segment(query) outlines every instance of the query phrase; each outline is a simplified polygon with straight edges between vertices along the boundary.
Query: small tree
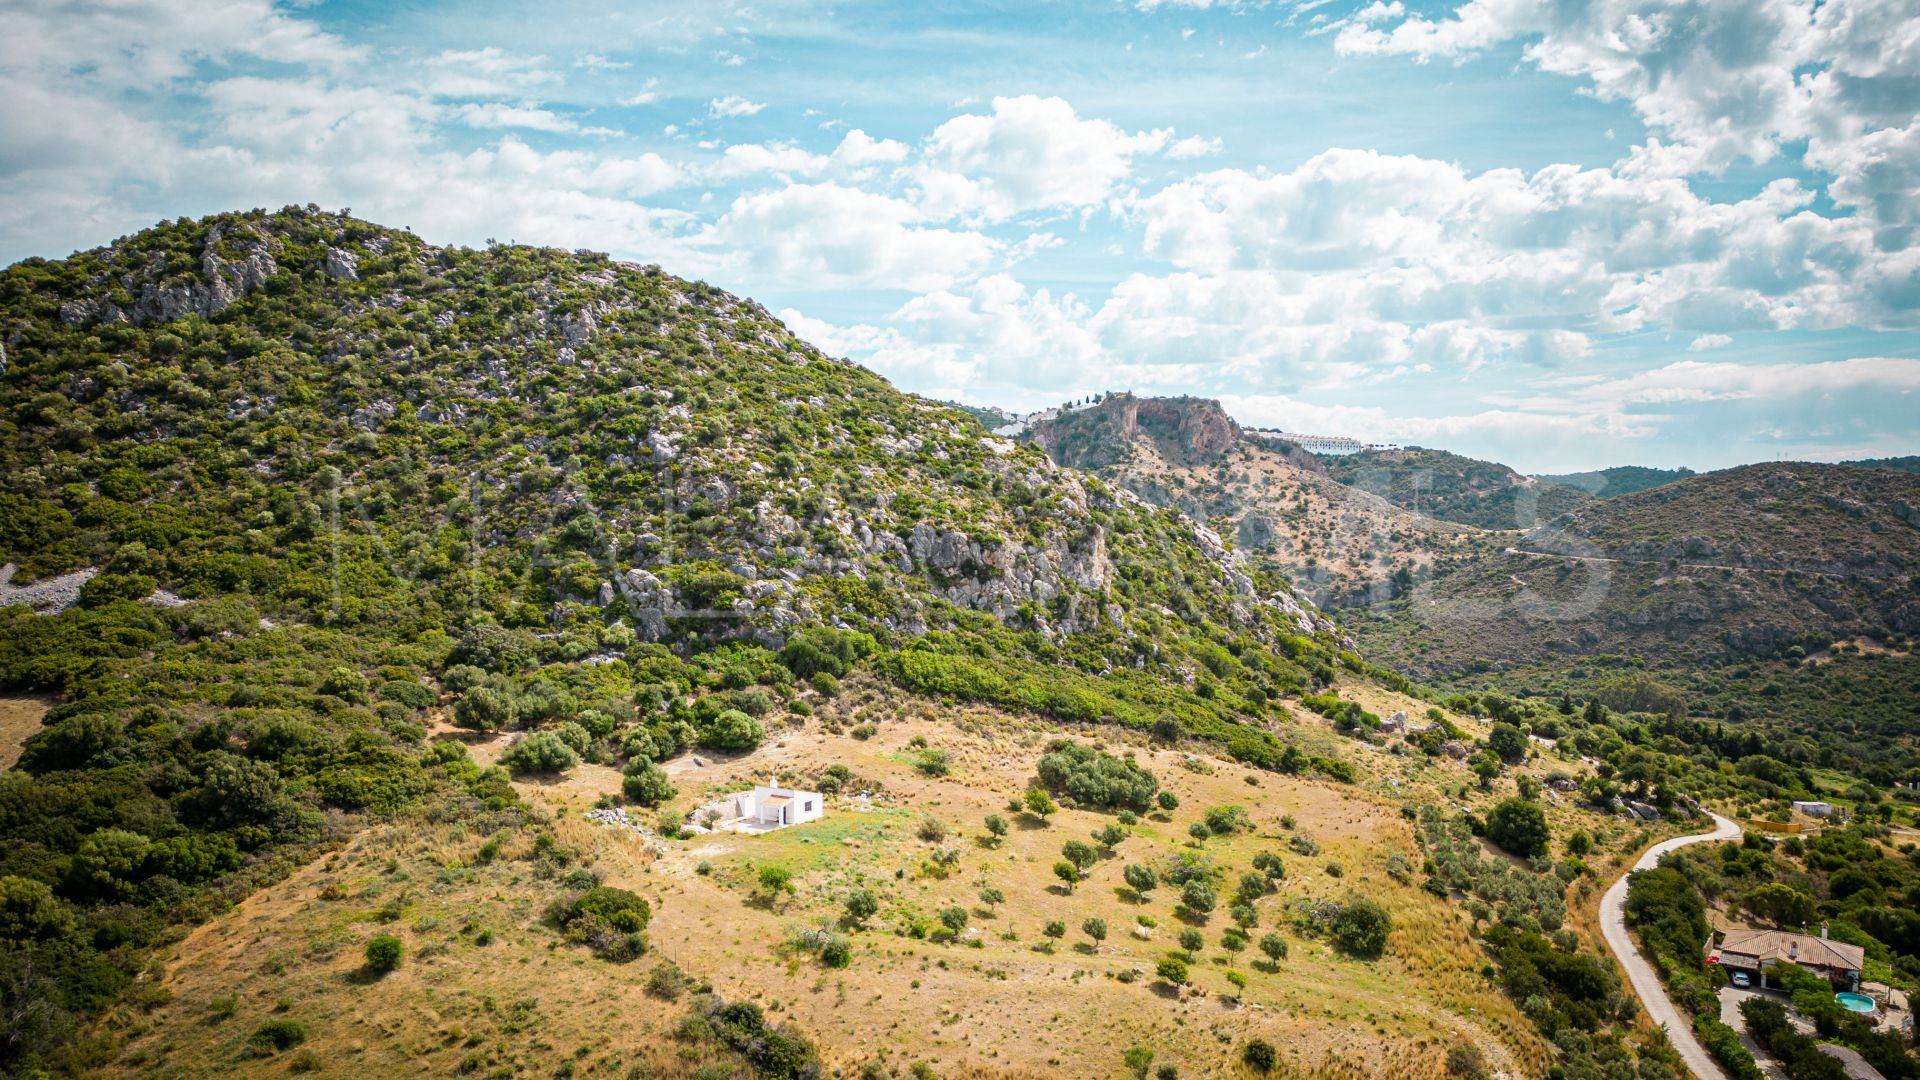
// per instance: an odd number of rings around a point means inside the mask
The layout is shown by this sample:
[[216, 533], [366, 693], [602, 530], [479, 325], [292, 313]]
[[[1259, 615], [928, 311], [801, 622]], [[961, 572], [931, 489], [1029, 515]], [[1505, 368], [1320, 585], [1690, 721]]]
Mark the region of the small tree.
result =
[[1044, 924], [1043, 933], [1047, 938], [1057, 940], [1063, 938], [1066, 932], [1066, 925], [1063, 921], [1051, 920]]
[[999, 888], [988, 887], [980, 890], [978, 895], [981, 902], [989, 907], [996, 907], [1004, 902], [1005, 898], [1004, 893]]
[[1056, 861], [1053, 869], [1055, 874], [1065, 883], [1070, 894], [1082, 877], [1078, 867], [1072, 862], [1066, 860]]
[[1217, 896], [1211, 884], [1202, 878], [1196, 878], [1187, 882], [1182, 888], [1181, 903], [1191, 911], [1203, 915], [1212, 911], [1217, 904]]
[[1188, 981], [1189, 974], [1187, 962], [1179, 957], [1167, 956], [1158, 961], [1156, 965], [1156, 974], [1163, 980], [1175, 986], [1182, 985]]
[[792, 881], [792, 873], [783, 867], [773, 866], [763, 866], [758, 873], [758, 882], [759, 890], [771, 899], [784, 892], [791, 893], [795, 891]]
[[1123, 1063], [1137, 1080], [1145, 1080], [1148, 1075], [1154, 1055], [1153, 1051], [1143, 1046], [1135, 1045], [1127, 1050], [1123, 1056]]
[[1082, 926], [1083, 932], [1094, 941], [1096, 950], [1106, 937], [1108, 932], [1107, 925], [1103, 919], [1097, 918], [1088, 918], [1083, 921]]
[[1277, 1062], [1277, 1053], [1270, 1044], [1260, 1039], [1250, 1040], [1243, 1048], [1242, 1059], [1252, 1070], [1263, 1074], [1271, 1071]]
[[1048, 792], [1041, 788], [1036, 787], [1028, 789], [1024, 797], [1023, 805], [1026, 810], [1040, 818], [1043, 822], [1058, 810], [1058, 806]]
[[1179, 806], [1179, 799], [1172, 791], [1162, 789], [1156, 796], [1158, 806], [1162, 811], [1171, 812]]
[[1267, 878], [1259, 873], [1249, 873], [1242, 876], [1236, 888], [1236, 900], [1243, 904], [1251, 904], [1266, 895], [1269, 887]]
[[1005, 819], [997, 814], [989, 814], [984, 820], [984, 826], [994, 839], [996, 844], [1005, 837], [1008, 831], [1008, 825]]
[[389, 972], [400, 966], [404, 951], [403, 942], [396, 936], [383, 934], [370, 939], [365, 948], [365, 956], [366, 966], [373, 971], [384, 973]]
[[1189, 825], [1188, 833], [1197, 842], [1203, 842], [1210, 838], [1213, 832], [1204, 822], [1195, 822]]
[[1269, 959], [1271, 963], [1277, 966], [1278, 962], [1286, 958], [1288, 954], [1288, 944], [1278, 933], [1268, 933], [1261, 938], [1258, 944], [1260, 949]]
[[1244, 929], [1250, 929], [1258, 925], [1258, 915], [1255, 908], [1247, 904], [1234, 904], [1230, 911], [1230, 915], [1235, 924]]
[[853, 891], [846, 900], [845, 907], [849, 919], [856, 924], [863, 924], [877, 913], [879, 907], [877, 898], [871, 890], [861, 888]]
[[1145, 865], [1130, 864], [1123, 869], [1123, 877], [1127, 885], [1143, 896], [1158, 886], [1158, 878], [1154, 871]]
[[1204, 947], [1204, 937], [1197, 929], [1190, 927], [1182, 929], [1177, 937], [1183, 950], [1190, 954], [1198, 954]]
[[1093, 838], [1103, 848], [1110, 851], [1125, 839], [1127, 835], [1126, 831], [1116, 824], [1110, 823], [1093, 833]]
[[968, 914], [965, 908], [956, 905], [945, 908], [940, 912], [939, 917], [943, 925], [953, 932], [957, 933], [966, 928], [968, 921]]
[[1092, 847], [1078, 840], [1067, 840], [1063, 846], [1062, 853], [1077, 869], [1083, 872], [1097, 861], [1098, 857], [1097, 853]]
[[1501, 722], [1493, 725], [1488, 738], [1489, 747], [1504, 761], [1510, 763], [1518, 763], [1525, 758], [1528, 748], [1528, 740], [1526, 734], [1518, 727], [1509, 723]]

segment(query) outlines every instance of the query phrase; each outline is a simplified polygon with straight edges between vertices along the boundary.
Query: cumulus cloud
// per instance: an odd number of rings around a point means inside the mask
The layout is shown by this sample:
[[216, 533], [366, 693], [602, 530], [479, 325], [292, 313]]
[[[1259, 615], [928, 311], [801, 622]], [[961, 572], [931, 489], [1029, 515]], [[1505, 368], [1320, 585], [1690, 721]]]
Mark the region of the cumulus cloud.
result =
[[730, 118], [750, 116], [757, 114], [767, 107], [765, 103], [755, 102], [737, 95], [730, 95], [709, 100], [709, 114], [716, 118]]
[[1881, 258], [1864, 267], [1860, 290], [1890, 308], [1920, 300], [1920, 262], [1909, 255], [1920, 227], [1920, 132], [1913, 87], [1920, 82], [1920, 24], [1910, 4], [1887, 0], [1840, 3], [1811, 0], [1601, 0], [1571, 5], [1538, 0], [1471, 0], [1442, 18], [1411, 14], [1399, 3], [1373, 3], [1343, 21], [1334, 45], [1342, 53], [1461, 58], [1519, 39], [1525, 59], [1543, 70], [1581, 80], [1595, 97], [1629, 104], [1656, 137], [1633, 150], [1622, 171], [1643, 176], [1718, 173], [1741, 158], [1764, 164], [1795, 143], [1804, 143], [1803, 163], [1833, 177], [1826, 190], [1834, 203], [1861, 218]]
[[1698, 335], [1688, 344], [1688, 351], [1693, 352], [1709, 351], [1727, 346], [1733, 341], [1732, 336], [1725, 334], [1710, 333]]
[[1084, 207], [1102, 204], [1120, 181], [1130, 175], [1133, 157], [1158, 151], [1172, 135], [1166, 130], [1130, 133], [1107, 120], [1081, 117], [1063, 98], [1029, 96], [993, 98], [991, 115], [964, 114], [939, 125], [927, 140], [913, 176], [922, 202], [934, 216], [977, 216], [987, 220], [1001, 220], [1028, 211]]
[[879, 283], [917, 291], [937, 290], [986, 266], [1000, 246], [981, 233], [923, 226], [918, 208], [906, 201], [834, 183], [790, 185], [782, 189], [738, 196], [703, 238], [707, 246], [722, 252], [733, 252], [757, 273], [803, 289]]
[[824, 154], [810, 152], [791, 142], [774, 142], [759, 144], [736, 144], [727, 146], [709, 173], [716, 178], [737, 178], [762, 173], [790, 176], [816, 176], [834, 169], [857, 174], [874, 166], [899, 163], [908, 156], [908, 146], [893, 140], [872, 138], [859, 128], [847, 132], [832, 151]]

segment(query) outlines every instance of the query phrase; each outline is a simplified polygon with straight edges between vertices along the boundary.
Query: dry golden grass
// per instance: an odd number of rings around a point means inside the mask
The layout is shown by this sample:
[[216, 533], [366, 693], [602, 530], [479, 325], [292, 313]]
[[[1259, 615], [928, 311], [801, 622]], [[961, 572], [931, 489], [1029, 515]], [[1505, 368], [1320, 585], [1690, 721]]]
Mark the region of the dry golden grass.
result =
[[[565, 1060], [581, 1075], [619, 1075], [642, 1058], [670, 1077], [692, 1068], [668, 1033], [686, 1009], [644, 995], [643, 977], [658, 957], [670, 958], [729, 999], [749, 998], [816, 1039], [826, 1063], [850, 1074], [875, 1059], [899, 1070], [924, 1060], [941, 1076], [1119, 1076], [1122, 1051], [1141, 1043], [1189, 1077], [1238, 1075], [1237, 1048], [1255, 1036], [1278, 1046], [1292, 1076], [1439, 1077], [1450, 1045], [1471, 1041], [1507, 1076], [1538, 1075], [1549, 1058], [1533, 1027], [1479, 971], [1485, 961], [1460, 910], [1386, 874], [1389, 854], [1421, 859], [1402, 806], [1472, 780], [1458, 764], [1358, 747], [1309, 716], [1290, 732], [1312, 746], [1336, 744], [1363, 769], [1360, 786], [1255, 772], [1191, 748], [1164, 749], [1109, 728], [1065, 733], [1141, 759], [1182, 802], [1169, 819], [1147, 818], [1069, 895], [1051, 872], [1065, 839], [1086, 839], [1112, 816], [1064, 809], [1045, 825], [1006, 812], [1055, 730], [982, 707], [932, 704], [858, 677], [804, 725], [776, 728], [759, 752], [725, 761], [687, 756], [671, 764], [683, 811], [725, 786], [777, 776], [803, 783], [840, 763], [884, 792], [870, 810], [832, 799], [827, 819], [763, 836], [713, 835], [655, 844], [579, 816], [600, 795], [618, 790], [617, 771], [583, 766], [562, 782], [519, 785], [530, 802], [553, 813], [555, 835], [608, 883], [636, 890], [654, 903], [653, 955], [626, 966], [601, 962], [539, 923], [544, 905], [564, 890], [515, 858], [468, 866], [484, 839], [458, 823], [403, 822], [380, 826], [183, 940], [166, 965], [171, 1003], [113, 1021], [129, 1047], [115, 1073], [167, 1076], [285, 1074], [293, 1056], [249, 1057], [247, 1037], [279, 1008], [306, 1024], [319, 1075], [453, 1074], [471, 1057], [475, 1075], [551, 1074]], [[1227, 871], [1193, 979], [1208, 995], [1181, 1002], [1152, 978], [1155, 961], [1177, 945], [1176, 890], [1162, 886], [1140, 904], [1121, 886], [1120, 867], [1188, 848], [1187, 828], [1209, 805], [1244, 806], [1254, 829], [1201, 845]], [[1386, 906], [1396, 925], [1385, 958], [1357, 962], [1297, 933], [1280, 914], [1289, 899], [1342, 899], [1358, 892]], [[1280, 853], [1289, 871], [1277, 894], [1260, 901], [1258, 935], [1279, 927], [1291, 952], [1274, 972], [1219, 947], [1232, 887], [1258, 851]], [[838, 925], [847, 891], [872, 888], [882, 909], [853, 939], [852, 966], [836, 971], [781, 947], [792, 926]], [[402, 970], [373, 982], [358, 975], [364, 939], [385, 929], [408, 941]], [[964, 940], [940, 945], [902, 932], [913, 921], [955, 904], [971, 911]], [[961, 861], [940, 875], [915, 827], [926, 812], [943, 819]], [[791, 869], [797, 891], [773, 905], [752, 896], [759, 867]], [[915, 736], [951, 753], [951, 775], [927, 778], [912, 766]], [[1289, 852], [1283, 817], [1322, 846], [1313, 858]], [[1110, 934], [1096, 952], [1078, 927], [1086, 917], [1105, 918]], [[1053, 952], [1038, 949], [1047, 920], [1066, 922], [1068, 935]], [[1003, 842], [991, 843], [982, 821], [997, 812], [1015, 825]], [[1243, 1007], [1228, 1005], [1230, 969], [1249, 979]], [[1130, 933], [1140, 913], [1158, 922], [1147, 940]], [[475, 742], [475, 758], [491, 761], [504, 742]], [[879, 725], [868, 741], [846, 733], [862, 719]], [[1393, 701], [1349, 686], [1375, 711]], [[214, 1002], [237, 995], [231, 1017], [216, 1018]], [[988, 886], [1006, 895], [989, 911], [978, 896]], [[399, 905], [394, 922], [378, 921], [386, 904]], [[532, 1001], [533, 1023], [513, 1010]]]
[[0, 696], [0, 772], [11, 768], [19, 761], [25, 741], [42, 728], [42, 719], [53, 704], [45, 699], [27, 696]]

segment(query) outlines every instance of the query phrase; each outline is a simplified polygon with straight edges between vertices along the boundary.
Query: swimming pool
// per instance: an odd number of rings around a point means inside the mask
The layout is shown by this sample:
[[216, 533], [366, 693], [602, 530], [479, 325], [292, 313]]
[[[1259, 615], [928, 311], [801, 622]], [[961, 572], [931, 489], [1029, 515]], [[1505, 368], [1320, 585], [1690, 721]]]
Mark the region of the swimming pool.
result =
[[1845, 1008], [1856, 1013], [1871, 1014], [1878, 1009], [1874, 999], [1865, 995], [1854, 993], [1840, 992], [1835, 995], [1836, 1000]]

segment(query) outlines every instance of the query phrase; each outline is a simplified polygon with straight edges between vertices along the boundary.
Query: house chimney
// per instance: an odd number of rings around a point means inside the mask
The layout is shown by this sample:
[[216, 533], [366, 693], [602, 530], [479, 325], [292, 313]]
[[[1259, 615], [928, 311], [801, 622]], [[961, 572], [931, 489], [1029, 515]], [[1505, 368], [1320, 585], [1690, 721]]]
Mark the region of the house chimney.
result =
[[1820, 928], [1820, 936], [1823, 940], [1828, 939], [1829, 933], [1828, 923], [1823, 921]]
[[1789, 960], [1797, 960], [1797, 951], [1798, 947], [1797, 942], [1798, 941], [1790, 943], [1789, 956]]

